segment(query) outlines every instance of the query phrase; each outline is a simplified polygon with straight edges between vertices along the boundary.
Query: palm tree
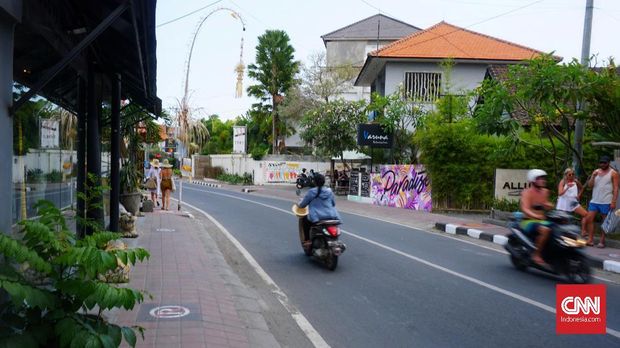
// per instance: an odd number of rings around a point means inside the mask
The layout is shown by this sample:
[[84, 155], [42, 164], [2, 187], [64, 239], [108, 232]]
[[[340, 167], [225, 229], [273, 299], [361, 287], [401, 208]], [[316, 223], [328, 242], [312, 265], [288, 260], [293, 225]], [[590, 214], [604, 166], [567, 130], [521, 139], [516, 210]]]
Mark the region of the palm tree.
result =
[[276, 128], [277, 120], [277, 106], [283, 101], [283, 97], [296, 82], [295, 77], [299, 68], [299, 62], [294, 60], [294, 49], [290, 44], [290, 39], [287, 33], [281, 30], [268, 30], [258, 38], [259, 42], [256, 48], [256, 63], [248, 65], [248, 73], [249, 77], [254, 78], [259, 84], [251, 86], [247, 89], [249, 95], [265, 100], [271, 99], [272, 138], [273, 154], [278, 153]]
[[205, 124], [195, 117], [196, 109], [189, 106], [189, 97], [185, 96], [182, 100], [178, 102], [178, 109], [174, 117], [174, 123], [177, 128], [177, 138], [184, 146], [188, 151], [188, 157], [196, 148], [201, 148], [203, 144], [209, 140], [210, 136], [209, 132]]

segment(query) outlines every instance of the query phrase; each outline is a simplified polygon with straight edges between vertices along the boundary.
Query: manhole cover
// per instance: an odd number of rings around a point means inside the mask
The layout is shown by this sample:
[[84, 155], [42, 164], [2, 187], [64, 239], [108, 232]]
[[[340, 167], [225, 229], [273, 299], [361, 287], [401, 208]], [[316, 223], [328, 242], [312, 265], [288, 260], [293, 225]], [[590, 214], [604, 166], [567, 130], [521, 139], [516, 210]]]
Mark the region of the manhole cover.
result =
[[175, 305], [169, 305], [167, 306], [162, 306], [153, 308], [149, 313], [151, 316], [160, 319], [169, 319], [180, 318], [186, 316], [190, 314], [190, 310], [186, 307]]

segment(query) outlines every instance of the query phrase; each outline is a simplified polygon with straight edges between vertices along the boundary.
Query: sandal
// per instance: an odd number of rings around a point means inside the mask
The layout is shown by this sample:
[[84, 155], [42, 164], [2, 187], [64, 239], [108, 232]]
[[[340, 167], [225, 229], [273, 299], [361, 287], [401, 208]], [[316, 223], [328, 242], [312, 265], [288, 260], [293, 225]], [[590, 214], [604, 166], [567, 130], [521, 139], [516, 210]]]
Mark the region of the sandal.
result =
[[592, 247], [595, 245], [591, 242], [587, 242], [586, 245]]
[[599, 248], [605, 248], [605, 244], [599, 243], [598, 243], [596, 247]]

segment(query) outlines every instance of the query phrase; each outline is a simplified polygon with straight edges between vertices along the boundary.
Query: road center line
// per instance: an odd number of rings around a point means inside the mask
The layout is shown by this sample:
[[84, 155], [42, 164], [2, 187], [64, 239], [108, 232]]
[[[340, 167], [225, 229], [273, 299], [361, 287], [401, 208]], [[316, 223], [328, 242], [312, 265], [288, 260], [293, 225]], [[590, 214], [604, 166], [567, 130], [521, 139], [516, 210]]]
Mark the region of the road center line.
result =
[[[537, 301], [483, 281], [452, 270], [447, 268], [423, 259], [393, 248], [372, 240], [347, 231], [342, 230], [343, 233], [381, 248], [423, 264], [427, 266], [454, 276], [499, 293], [549, 312], [555, 315], [556, 311], [555, 308], [544, 304]], [[291, 215], [295, 215], [291, 212], [277, 207], [243, 198], [218, 192], [208, 191], [190, 188], [185, 188], [192, 190], [231, 198], [259, 205], [279, 211]], [[620, 331], [606, 327], [607, 333], [617, 338], [620, 338]], [[240, 247], [247, 252], [240, 243]], [[272, 279], [270, 283], [275, 284]]]

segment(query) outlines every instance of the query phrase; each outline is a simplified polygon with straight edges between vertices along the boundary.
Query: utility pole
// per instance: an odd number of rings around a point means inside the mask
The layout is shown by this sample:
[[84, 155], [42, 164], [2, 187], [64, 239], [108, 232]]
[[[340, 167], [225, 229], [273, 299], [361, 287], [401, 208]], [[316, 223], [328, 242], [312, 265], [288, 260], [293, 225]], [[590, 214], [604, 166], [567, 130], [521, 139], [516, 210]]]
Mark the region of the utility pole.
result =
[[[590, 46], [593, 12], [593, 0], [586, 0], [586, 4], [583, 34], [582, 42], [581, 63], [584, 67], [589, 67]], [[583, 138], [585, 125], [585, 121], [582, 119], [577, 119], [575, 125], [574, 147], [576, 152], [573, 156], [573, 167], [577, 175], [583, 172], [583, 168], [580, 168], [580, 159], [583, 153]], [[579, 106], [580, 110], [583, 106], [581, 101]]]

